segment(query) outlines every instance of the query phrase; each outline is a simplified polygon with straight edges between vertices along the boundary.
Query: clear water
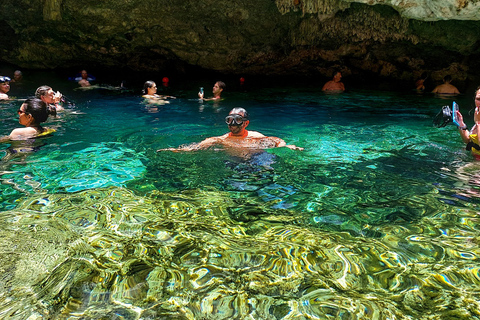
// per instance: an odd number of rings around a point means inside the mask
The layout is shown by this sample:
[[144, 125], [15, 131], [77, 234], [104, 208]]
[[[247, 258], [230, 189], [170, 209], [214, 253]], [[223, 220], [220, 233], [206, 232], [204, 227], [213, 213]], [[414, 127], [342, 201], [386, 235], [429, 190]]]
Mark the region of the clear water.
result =
[[[253, 87], [246, 89], [232, 87], [220, 104], [200, 104], [195, 98], [197, 88], [209, 81], [170, 87], [170, 93], [180, 97], [163, 106], [146, 106], [136, 93], [105, 90], [76, 91], [71, 84], [54, 81], [53, 85], [77, 104], [46, 125], [58, 129], [54, 135], [26, 143], [1, 144], [0, 192], [0, 318], [19, 319], [480, 319], [479, 221], [479, 165], [470, 157], [453, 125], [438, 129], [431, 126], [433, 117], [448, 100], [402, 92], [355, 90], [339, 95], [323, 95], [316, 86]], [[189, 153], [155, 152], [159, 148], [175, 147], [227, 132], [224, 117], [232, 107], [244, 106], [252, 115], [249, 129], [283, 138], [287, 143], [305, 147], [303, 152], [283, 148], [271, 149], [248, 160], [220, 151], [211, 150]], [[0, 103], [2, 136], [19, 126], [15, 114], [20, 102]], [[456, 98], [467, 120], [473, 100], [467, 95]], [[26, 98], [40, 83], [32, 83], [16, 90], [17, 98]]]

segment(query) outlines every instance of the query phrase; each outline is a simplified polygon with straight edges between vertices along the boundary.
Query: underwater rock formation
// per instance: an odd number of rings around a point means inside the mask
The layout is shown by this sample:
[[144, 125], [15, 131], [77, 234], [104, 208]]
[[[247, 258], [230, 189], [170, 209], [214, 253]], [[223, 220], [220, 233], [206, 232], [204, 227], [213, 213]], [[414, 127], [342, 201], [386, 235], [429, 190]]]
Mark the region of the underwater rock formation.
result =
[[95, 1], [49, 0], [34, 3], [24, 0], [4, 0], [0, 14], [0, 61], [26, 68], [50, 69], [81, 66], [127, 68], [134, 70], [184, 72], [191, 66], [230, 74], [321, 76], [329, 77], [334, 69], [341, 69], [346, 76], [353, 75], [358, 79], [366, 74], [387, 79], [411, 81], [425, 71], [430, 72], [432, 80], [439, 80], [446, 74], [452, 74], [460, 87], [475, 81], [479, 54], [479, 6], [477, 2], [465, 0], [459, 1], [445, 0], [436, 2], [425, 0], [392, 1], [294, 0], [259, 1], [245, 0], [240, 2], [203, 0], [159, 1]]

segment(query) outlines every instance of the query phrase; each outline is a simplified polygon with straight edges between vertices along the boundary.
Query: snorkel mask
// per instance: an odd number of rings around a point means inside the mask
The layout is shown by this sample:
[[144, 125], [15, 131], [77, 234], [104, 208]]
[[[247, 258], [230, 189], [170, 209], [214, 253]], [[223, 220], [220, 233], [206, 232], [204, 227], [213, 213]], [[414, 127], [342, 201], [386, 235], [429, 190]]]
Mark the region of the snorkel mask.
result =
[[231, 114], [225, 118], [225, 122], [230, 126], [235, 125], [239, 126], [243, 124], [244, 122], [248, 120], [248, 118], [246, 118], [243, 116], [239, 114]]

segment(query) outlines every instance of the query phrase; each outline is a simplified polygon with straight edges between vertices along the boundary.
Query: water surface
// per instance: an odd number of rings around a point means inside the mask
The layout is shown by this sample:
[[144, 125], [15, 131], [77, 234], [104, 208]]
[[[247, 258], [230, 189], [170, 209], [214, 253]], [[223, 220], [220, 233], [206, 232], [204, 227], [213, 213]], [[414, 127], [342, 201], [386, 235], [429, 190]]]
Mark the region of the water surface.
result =
[[[69, 83], [53, 82], [75, 105], [46, 125], [57, 128], [55, 135], [23, 143], [1, 144], [0, 225], [0, 317], [15, 319], [459, 319], [479, 319], [478, 216], [480, 166], [467, 153], [455, 127], [433, 128], [432, 119], [442, 106], [453, 100], [402, 92], [352, 90], [343, 94], [322, 94], [316, 85], [243, 88], [232, 86], [221, 103], [199, 103], [195, 98], [198, 85], [208, 87], [207, 81], [169, 88], [178, 98], [166, 105], [146, 106], [135, 92], [100, 89], [79, 92]], [[192, 143], [228, 131], [223, 119], [232, 107], [246, 107], [251, 117], [249, 129], [282, 138], [289, 144], [305, 147], [303, 152], [283, 148], [269, 149], [246, 160], [218, 149], [187, 153], [155, 152], [159, 149]], [[21, 102], [0, 103], [2, 136], [19, 126], [15, 111]], [[455, 98], [470, 126], [473, 100], [467, 95]], [[16, 91], [17, 98], [26, 98], [40, 84], [32, 83]]]

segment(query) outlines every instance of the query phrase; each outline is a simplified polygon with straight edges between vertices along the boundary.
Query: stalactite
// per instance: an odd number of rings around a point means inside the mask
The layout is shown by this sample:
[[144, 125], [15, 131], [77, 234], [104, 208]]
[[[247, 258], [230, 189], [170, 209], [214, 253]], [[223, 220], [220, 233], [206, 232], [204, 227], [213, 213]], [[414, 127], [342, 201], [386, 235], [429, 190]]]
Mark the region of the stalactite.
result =
[[43, 13], [43, 17], [44, 21], [58, 21], [62, 20], [61, 13], [62, 0], [45, 0], [44, 2]]

